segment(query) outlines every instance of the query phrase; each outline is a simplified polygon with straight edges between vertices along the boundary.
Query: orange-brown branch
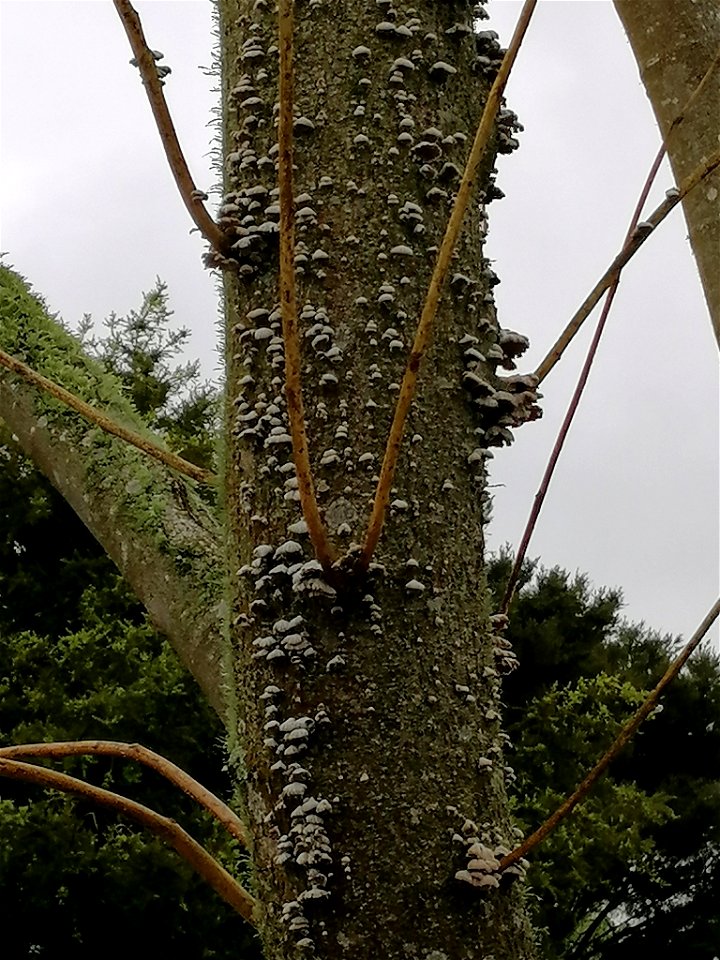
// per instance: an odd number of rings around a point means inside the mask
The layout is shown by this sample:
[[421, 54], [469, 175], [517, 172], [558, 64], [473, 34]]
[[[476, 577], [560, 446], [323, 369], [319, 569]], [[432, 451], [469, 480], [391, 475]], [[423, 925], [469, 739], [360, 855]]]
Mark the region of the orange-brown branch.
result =
[[15, 760], [0, 757], [0, 776], [70, 793], [114, 810], [153, 832], [176, 850], [213, 888], [220, 896], [248, 921], [252, 922], [256, 902], [214, 858], [177, 823], [136, 802], [57, 771]]
[[635, 734], [642, 723], [653, 710], [666, 687], [674, 680], [692, 653], [700, 643], [720, 613], [720, 601], [718, 599], [698, 628], [676, 659], [672, 662], [659, 682], [633, 716], [624, 726], [613, 743], [572, 794], [538, 829], [501, 860], [498, 869], [501, 871], [519, 861], [544, 840], [572, 811], [586, 796], [611, 763]]
[[202, 483], [211, 485], [217, 482], [213, 473], [198, 466], [161, 447], [139, 434], [122, 426], [103, 413], [79, 398], [58, 384], [39, 373], [23, 362], [0, 350], [0, 365], [11, 371], [55, 398], [104, 431], [132, 445], [154, 459]]
[[244, 826], [235, 813], [219, 798], [170, 760], [141, 745], [111, 741], [89, 740], [15, 745], [0, 748], [0, 758], [15, 759], [58, 758], [70, 756], [85, 755], [117, 756], [144, 764], [157, 772], [201, 805], [218, 820], [233, 837], [247, 848], [248, 840]]
[[437, 312], [442, 290], [459, 236], [481, 159], [491, 135], [506, 83], [538, 0], [525, 0], [513, 37], [489, 94], [470, 153], [436, 262], [414, 341], [403, 378], [389, 435], [360, 559], [360, 567], [367, 568], [381, 535], [401, 446], [406, 419], [416, 391], [420, 366], [430, 341], [431, 331]]
[[279, 51], [280, 65], [279, 88], [278, 168], [280, 217], [280, 273], [279, 280], [285, 363], [285, 387], [291, 438], [301, 506], [317, 559], [326, 571], [332, 566], [334, 555], [325, 526], [319, 512], [310, 465], [301, 383], [301, 366], [295, 281], [293, 160], [293, 0], [279, 0]]
[[213, 220], [203, 203], [204, 194], [195, 185], [184, 157], [163, 92], [154, 57], [146, 41], [139, 16], [128, 0], [112, 0], [121, 19], [143, 82], [162, 143], [173, 175], [183, 201], [193, 221], [207, 241], [221, 253], [228, 254], [232, 241]]

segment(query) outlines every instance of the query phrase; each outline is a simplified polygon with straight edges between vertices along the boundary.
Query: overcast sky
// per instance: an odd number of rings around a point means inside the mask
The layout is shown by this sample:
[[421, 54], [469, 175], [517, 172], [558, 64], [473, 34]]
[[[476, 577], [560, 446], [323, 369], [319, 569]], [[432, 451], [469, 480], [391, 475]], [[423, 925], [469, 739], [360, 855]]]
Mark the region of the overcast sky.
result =
[[[177, 323], [193, 328], [192, 355], [200, 357], [207, 377], [218, 377], [216, 282], [200, 265], [202, 246], [177, 195], [123, 31], [110, 0], [1, 0], [0, 250], [73, 327], [88, 311], [97, 319], [134, 308], [158, 275], [168, 284]], [[689, 635], [711, 606], [718, 588], [718, 355], [680, 212], [675, 210], [626, 270], [601, 350], [529, 552], [547, 564], [588, 572], [594, 584], [622, 587], [628, 617], [664, 631]], [[660, 140], [626, 39], [609, 0], [541, 0], [506, 95], [525, 127], [519, 152], [499, 159], [499, 185], [508, 196], [491, 206], [489, 253], [503, 282], [495, 290], [501, 323], [528, 335], [533, 345], [522, 366], [532, 369], [619, 249], [633, 206]], [[214, 81], [202, 70], [211, 62], [210, 3], [205, 0], [137, 2], [150, 45], [163, 51], [173, 72], [164, 89], [196, 184], [208, 190], [217, 180], [209, 160]], [[521, 428], [512, 449], [496, 453], [492, 482], [497, 485], [489, 544], [517, 543], [590, 337], [590, 325], [544, 384], [544, 420]], [[521, 4], [512, 0], [492, 0], [490, 24], [507, 44]], [[668, 168], [663, 168], [651, 207], [673, 183]]]

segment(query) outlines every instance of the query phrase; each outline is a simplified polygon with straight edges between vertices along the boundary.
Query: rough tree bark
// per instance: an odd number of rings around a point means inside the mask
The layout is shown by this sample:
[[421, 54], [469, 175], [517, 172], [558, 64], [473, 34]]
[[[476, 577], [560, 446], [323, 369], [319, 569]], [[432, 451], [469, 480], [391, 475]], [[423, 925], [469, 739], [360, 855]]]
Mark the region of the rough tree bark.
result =
[[[231, 553], [232, 651], [235, 684], [233, 754], [246, 773], [244, 798], [253, 836], [263, 941], [269, 960], [308, 950], [326, 958], [528, 958], [534, 953], [518, 886], [507, 876], [500, 889], [480, 890], [456, 879], [472, 842], [509, 849], [515, 840], [506, 802], [498, 676], [507, 654], [490, 632], [483, 583], [482, 529], [486, 510], [485, 467], [491, 448], [511, 442], [510, 429], [532, 410], [533, 391], [525, 378], [496, 378], [528, 344], [523, 337], [498, 329], [491, 291], [496, 278], [482, 255], [483, 213], [473, 204], [409, 426], [386, 531], [368, 576], [344, 567], [329, 582], [319, 574], [301, 518], [283, 390], [283, 359], [277, 273], [277, 16], [272, 3], [222, 0], [220, 10], [225, 165], [222, 222], [238, 232], [241, 268], [226, 271], [227, 355], [226, 491]], [[406, 358], [461, 170], [501, 55], [493, 36], [474, 38], [468, 1], [379, 4], [346, 2], [297, 4], [295, 113], [298, 289], [307, 423], [320, 506], [334, 541], [345, 551], [363, 535]], [[494, 150], [513, 146], [507, 116], [477, 180], [476, 201], [491, 200]]]
[[[720, 6], [716, 0], [693, 0], [689, 2], [659, 2], [655, 0], [615, 0], [615, 6], [633, 50], [641, 77], [662, 133], [666, 134], [675, 117], [697, 86], [720, 49]], [[692, 248], [698, 267], [716, 338], [720, 344], [720, 171], [716, 171], [682, 202]], [[668, 154], [678, 184], [720, 146], [720, 68], [716, 67], [699, 99], [668, 143]]]
[[[260, 925], [267, 958], [450, 960], [528, 960], [535, 955], [519, 884], [509, 877], [481, 889], [467, 882], [468, 846], [511, 847], [515, 839], [507, 805], [498, 684], [512, 657], [491, 627], [483, 578], [483, 525], [487, 518], [486, 465], [493, 448], [510, 443], [510, 427], [535, 414], [532, 383], [512, 371], [525, 339], [499, 327], [491, 292], [496, 279], [482, 253], [484, 203], [492, 199], [494, 152], [512, 150], [512, 116], [503, 115], [483, 167], [406, 434], [387, 527], [367, 575], [345, 563], [326, 578], [313, 560], [300, 510], [287, 426], [277, 286], [276, 179], [277, 26], [271, 0], [219, 0], [224, 152], [222, 224], [236, 233], [240, 270], [226, 270], [227, 360], [224, 520], [213, 517], [189, 484], [2, 374], [0, 410], [26, 449], [109, 552], [226, 720], [238, 793], [254, 837], [254, 875], [262, 909]], [[501, 54], [492, 35], [471, 35], [473, 5], [466, 0], [413, 0], [412, 6], [387, 0], [298, 0], [297, 9], [296, 175], [298, 276], [307, 422], [320, 506], [341, 553], [362, 537], [402, 370], [458, 177]], [[88, 400], [108, 404], [128, 423], [134, 418], [111, 382], [49, 318], [12, 274], [2, 271], [1, 345]], [[227, 548], [229, 574], [223, 596], [220, 553]], [[223, 603], [231, 610], [223, 637]]]

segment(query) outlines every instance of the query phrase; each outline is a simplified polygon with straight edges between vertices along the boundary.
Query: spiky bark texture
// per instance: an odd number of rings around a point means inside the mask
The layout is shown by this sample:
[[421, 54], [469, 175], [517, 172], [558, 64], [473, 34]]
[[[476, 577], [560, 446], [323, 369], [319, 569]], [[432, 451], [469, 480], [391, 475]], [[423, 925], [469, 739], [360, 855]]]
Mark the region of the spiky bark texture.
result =
[[[387, 528], [367, 577], [342, 565], [326, 580], [313, 560], [300, 511], [286, 414], [277, 276], [277, 23], [273, 3], [223, 0], [220, 4], [225, 144], [223, 222], [238, 238], [239, 271], [226, 272], [228, 365], [226, 478], [233, 608], [232, 651], [236, 688], [233, 756], [246, 772], [244, 794], [252, 833], [263, 942], [268, 960], [310, 955], [336, 960], [529, 958], [534, 952], [522, 905], [521, 887], [506, 876], [499, 887], [478, 887], [454, 875], [468, 867], [468, 846], [509, 847], [515, 840], [506, 802], [498, 675], [508, 655], [489, 628], [483, 577], [483, 528], [487, 507], [485, 468], [490, 449], [510, 442], [509, 427], [533, 412], [531, 383], [497, 376], [527, 344], [523, 337], [498, 329], [491, 289], [496, 279], [482, 253], [484, 214], [479, 204], [492, 198], [494, 153], [513, 147], [506, 115], [484, 164], [408, 429]], [[501, 54], [493, 38], [472, 36], [471, 3], [415, 1], [414, 7], [347, 0], [296, 4], [296, 257], [307, 427], [321, 510], [341, 552], [361, 538], [368, 515], [398, 385], [458, 179]]]
[[[659, 2], [655, 0], [615, 0], [615, 6], [633, 50], [643, 82], [663, 136], [704, 75], [720, 48], [720, 6], [716, 0], [693, 0], [689, 2]], [[720, 344], [720, 171], [716, 171], [682, 202], [693, 251], [698, 266], [716, 337]], [[699, 98], [668, 143], [668, 152], [678, 184], [718, 148], [720, 133], [720, 68], [716, 67]]]

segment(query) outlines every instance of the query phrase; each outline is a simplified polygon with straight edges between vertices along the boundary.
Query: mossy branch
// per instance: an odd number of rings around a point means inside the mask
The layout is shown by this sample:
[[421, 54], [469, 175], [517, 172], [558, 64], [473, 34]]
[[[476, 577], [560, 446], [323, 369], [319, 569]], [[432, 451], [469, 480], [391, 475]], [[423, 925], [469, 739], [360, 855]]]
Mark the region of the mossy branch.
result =
[[534, 10], [537, 0], [526, 0], [510, 44], [488, 96], [438, 254], [412, 348], [406, 366], [387, 443], [368, 526], [358, 564], [366, 570], [381, 534], [400, 451], [406, 419], [416, 391], [419, 369], [429, 344], [442, 290], [471, 196], [479, 165], [491, 136], [506, 84]]
[[160, 447], [141, 435], [123, 426], [61, 386], [38, 372], [23, 362], [0, 350], [0, 365], [16, 374], [61, 402], [104, 431], [134, 446], [147, 455], [173, 469], [201, 483], [212, 485], [218, 480], [213, 473], [198, 466], [171, 452]]
[[674, 188], [668, 191], [665, 199], [646, 220], [641, 223], [607, 269], [601, 278], [579, 308], [562, 333], [533, 374], [541, 384], [562, 356], [565, 350], [599, 301], [603, 293], [616, 282], [625, 266], [653, 231], [667, 216], [691, 191], [720, 165], [720, 150], [716, 150], [685, 179], [678, 190]]
[[673, 681], [720, 614], [720, 599], [714, 605], [676, 659], [671, 663], [658, 683], [632, 717], [623, 727], [613, 743], [572, 794], [540, 827], [500, 861], [498, 868], [500, 872], [518, 862], [543, 841], [572, 811], [586, 796], [611, 763], [635, 734], [642, 723], [654, 709], [665, 688]]
[[170, 760], [139, 744], [97, 740], [88, 740], [15, 745], [0, 748], [0, 758], [15, 759], [40, 758], [58, 758], [83, 755], [115, 756], [136, 761], [154, 770], [197, 802], [216, 818], [229, 833], [244, 846], [248, 846], [247, 832], [237, 815], [219, 798]]
[[46, 788], [66, 792], [114, 810], [153, 832], [176, 850], [231, 907], [245, 919], [252, 923], [256, 900], [212, 857], [210, 853], [173, 820], [163, 816], [141, 804], [63, 773], [32, 764], [0, 757], [0, 776], [35, 784]]
[[294, 233], [295, 223], [293, 180], [293, 0], [280, 0], [278, 7], [280, 72], [279, 79], [278, 175], [280, 215], [279, 254], [279, 281], [285, 364], [285, 388], [294, 461], [302, 510], [317, 559], [327, 572], [334, 561], [334, 553], [317, 504], [309, 457], [301, 383], [301, 364], [297, 312], [294, 257], [295, 253]]
[[204, 238], [216, 249], [226, 255], [230, 252], [232, 240], [214, 221], [202, 202], [206, 197], [203, 191], [197, 189], [185, 160], [164, 96], [155, 58], [146, 41], [139, 16], [128, 0], [112, 0], [121, 19], [143, 82], [162, 143], [173, 175], [183, 201], [193, 221]]
[[[24, 452], [64, 498], [109, 555], [149, 613], [154, 626], [164, 633], [217, 712], [226, 720], [226, 707], [222, 665], [222, 624], [224, 608], [219, 571], [222, 567], [222, 532], [212, 504], [204, 503], [191, 481], [136, 449], [96, 429], [89, 431], [85, 419], [70, 414], [25, 379], [0, 369], [0, 415]], [[83, 352], [78, 342], [51, 317], [45, 304], [34, 295], [22, 278], [0, 264], [0, 343], [11, 353], [66, 385], [89, 406], [104, 401], [109, 411], [141, 436], [146, 436], [143, 423], [125, 394], [122, 382]]]

